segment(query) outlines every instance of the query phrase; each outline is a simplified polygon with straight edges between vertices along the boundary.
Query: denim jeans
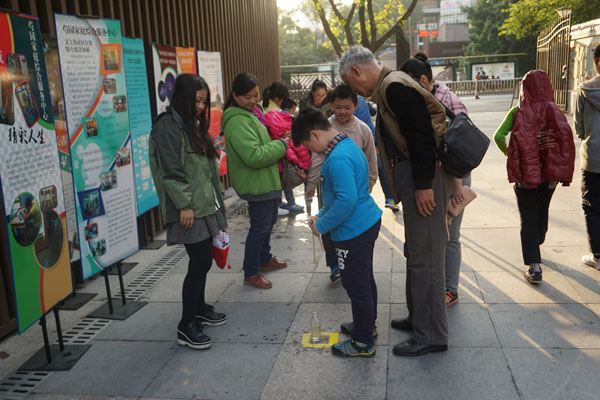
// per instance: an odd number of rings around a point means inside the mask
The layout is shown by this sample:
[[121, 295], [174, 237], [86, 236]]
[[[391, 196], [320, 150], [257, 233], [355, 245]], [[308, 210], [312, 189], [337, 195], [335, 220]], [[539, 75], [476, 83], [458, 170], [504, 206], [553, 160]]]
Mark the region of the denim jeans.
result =
[[[446, 247], [446, 268], [445, 272], [446, 276], [446, 288], [455, 293], [458, 289], [462, 257], [460, 237], [460, 229], [464, 213], [464, 208], [459, 215], [452, 218], [452, 223], [448, 226], [449, 234], [449, 240]], [[462, 180], [462, 184], [471, 187], [471, 176], [469, 175]]]
[[588, 236], [588, 241], [591, 252], [596, 256], [600, 256], [600, 174], [587, 171], [582, 171], [582, 205], [585, 217]]
[[260, 270], [260, 266], [269, 263], [272, 257], [271, 252], [270, 241], [271, 233], [277, 217], [277, 210], [280, 199], [262, 201], [249, 201], [248, 206], [250, 221], [250, 227], [246, 239], [243, 266], [245, 277], [251, 277], [257, 275]]
[[287, 190], [283, 190], [286, 200], [288, 206], [295, 205], [295, 198], [293, 193], [293, 189], [289, 189]]

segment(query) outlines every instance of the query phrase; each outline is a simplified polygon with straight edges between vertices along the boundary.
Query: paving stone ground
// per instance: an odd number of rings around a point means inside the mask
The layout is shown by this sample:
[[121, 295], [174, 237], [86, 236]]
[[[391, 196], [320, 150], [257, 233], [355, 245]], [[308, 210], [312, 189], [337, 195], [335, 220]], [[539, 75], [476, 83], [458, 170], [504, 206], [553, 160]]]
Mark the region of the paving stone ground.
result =
[[[375, 358], [346, 360], [332, 356], [329, 349], [308, 349], [301, 346], [302, 333], [308, 330], [312, 310], [318, 312], [324, 331], [338, 331], [340, 323], [351, 319], [350, 301], [341, 286], [331, 286], [318, 241], [313, 261], [313, 241], [306, 224], [306, 214], [279, 218], [272, 240], [274, 254], [290, 263], [288, 269], [268, 273], [274, 288], [259, 291], [242, 285], [243, 246], [249, 224], [246, 215], [232, 217], [229, 221], [232, 243], [231, 270], [211, 269], [207, 285], [207, 298], [230, 317], [227, 325], [205, 329], [215, 342], [209, 351], [194, 351], [175, 344], [176, 326], [181, 312], [180, 292], [187, 265], [186, 257], [140, 298], [149, 304], [125, 321], [113, 321], [91, 341], [92, 347], [70, 372], [52, 372], [27, 398], [38, 399], [379, 399], [597, 399], [600, 395], [600, 272], [580, 264], [580, 257], [587, 251], [585, 227], [580, 198], [580, 173], [577, 167], [572, 186], [557, 188], [550, 209], [550, 228], [543, 249], [544, 282], [538, 287], [525, 282], [519, 237], [519, 219], [514, 193], [506, 178], [505, 157], [492, 144], [481, 166], [473, 174], [473, 185], [479, 199], [467, 207], [462, 227], [463, 260], [459, 304], [448, 309], [450, 351], [411, 359], [393, 356], [392, 346], [410, 336], [389, 328], [390, 319], [407, 315], [404, 295], [405, 263], [402, 253], [404, 233], [402, 216], [385, 209], [374, 258], [375, 274], [379, 292], [377, 352]], [[0, 343], [0, 350], [10, 354], [0, 361], [0, 378], [13, 372], [42, 346], [40, 330], [36, 325], [21, 336], [13, 336]], [[510, 106], [510, 96], [465, 100], [475, 123], [491, 137]], [[79, 290], [100, 294], [81, 310], [60, 312], [65, 331], [106, 301], [103, 279], [93, 279]], [[174, 249], [165, 247], [155, 251], [145, 250], [126, 260], [140, 262], [125, 278], [126, 285], [161, 257]], [[378, 184], [373, 196], [383, 206], [383, 196]], [[113, 291], [117, 291], [117, 277], [110, 277]], [[52, 338], [56, 329], [49, 322]], [[298, 203], [304, 202], [298, 191]]]

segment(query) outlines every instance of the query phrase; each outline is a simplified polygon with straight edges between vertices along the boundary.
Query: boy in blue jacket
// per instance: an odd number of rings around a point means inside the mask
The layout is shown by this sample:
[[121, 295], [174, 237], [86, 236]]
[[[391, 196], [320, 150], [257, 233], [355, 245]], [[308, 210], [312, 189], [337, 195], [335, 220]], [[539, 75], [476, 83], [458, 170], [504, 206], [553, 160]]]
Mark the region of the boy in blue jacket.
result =
[[323, 207], [316, 216], [309, 218], [309, 225], [315, 236], [330, 232], [338, 258], [342, 284], [350, 297], [353, 317], [353, 322], [341, 324], [341, 332], [351, 335], [350, 339], [332, 346], [333, 355], [349, 357], [372, 357], [375, 353], [374, 338], [377, 334], [375, 324], [377, 313], [377, 290], [373, 272], [373, 249], [380, 229], [382, 212], [377, 206], [370, 195], [368, 181], [369, 171], [366, 157], [360, 148], [345, 133], [339, 133], [319, 111], [307, 110], [300, 113], [295, 119], [292, 125], [292, 138], [295, 145], [304, 144], [310, 151], [323, 154], [325, 158], [320, 173]]

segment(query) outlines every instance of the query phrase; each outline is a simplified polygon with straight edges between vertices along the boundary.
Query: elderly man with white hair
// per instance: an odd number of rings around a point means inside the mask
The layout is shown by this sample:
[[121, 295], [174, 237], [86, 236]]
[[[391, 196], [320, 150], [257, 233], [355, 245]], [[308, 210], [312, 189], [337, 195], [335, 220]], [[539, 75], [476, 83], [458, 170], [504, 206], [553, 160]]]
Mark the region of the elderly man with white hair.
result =
[[406, 297], [409, 314], [406, 318], [392, 320], [392, 328], [413, 332], [413, 337], [396, 345], [393, 350], [394, 354], [401, 356], [417, 356], [428, 353], [446, 351], [448, 334], [445, 295], [445, 252], [448, 235], [446, 221], [447, 206], [452, 188], [452, 177], [440, 168], [436, 156], [436, 150], [446, 129], [445, 107], [428, 91], [422, 87], [406, 73], [379, 66], [372, 52], [364, 47], [354, 46], [345, 52], [340, 61], [340, 74], [345, 83], [349, 84], [355, 92], [374, 101], [378, 107], [376, 130], [377, 141], [387, 178], [392, 190], [394, 201], [402, 203], [405, 231], [404, 254], [407, 260]]

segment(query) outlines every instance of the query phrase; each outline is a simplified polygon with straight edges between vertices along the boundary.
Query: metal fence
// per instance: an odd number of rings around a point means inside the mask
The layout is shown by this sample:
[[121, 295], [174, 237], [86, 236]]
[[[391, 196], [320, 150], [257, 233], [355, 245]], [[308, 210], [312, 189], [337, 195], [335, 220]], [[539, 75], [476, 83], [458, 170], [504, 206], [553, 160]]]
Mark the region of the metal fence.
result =
[[521, 79], [488, 80], [453, 81], [445, 83], [451, 91], [460, 96], [467, 96], [498, 95], [513, 94], [514, 91]]

